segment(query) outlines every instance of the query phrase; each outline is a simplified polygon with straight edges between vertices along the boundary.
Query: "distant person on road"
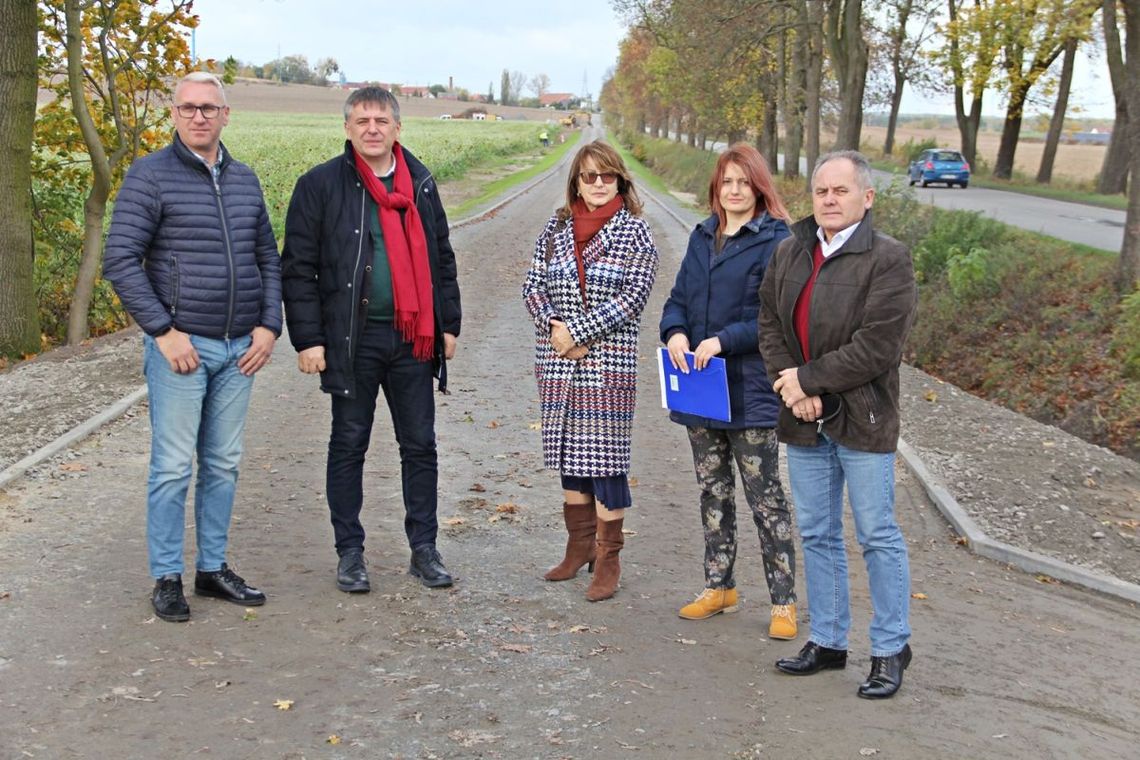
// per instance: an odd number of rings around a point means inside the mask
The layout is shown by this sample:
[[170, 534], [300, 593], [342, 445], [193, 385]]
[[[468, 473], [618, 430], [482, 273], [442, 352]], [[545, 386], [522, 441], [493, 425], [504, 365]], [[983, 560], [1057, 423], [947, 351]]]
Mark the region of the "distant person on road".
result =
[[700, 510], [704, 531], [704, 590], [678, 613], [683, 619], [698, 620], [739, 609], [734, 567], [737, 550], [737, 528], [734, 490], [736, 477], [732, 461], [739, 465], [746, 498], [759, 533], [764, 570], [771, 601], [769, 635], [780, 640], [796, 637], [795, 554], [792, 520], [779, 475], [779, 448], [774, 430], [782, 403], [769, 382], [758, 342], [759, 289], [765, 270], [778, 244], [789, 235], [789, 217], [761, 153], [746, 143], [737, 143], [721, 154], [709, 184], [708, 201], [713, 214], [694, 229], [662, 316], [659, 330], [673, 366], [687, 375], [689, 368], [686, 353], [692, 351], [695, 371], [702, 371], [714, 356], [724, 357], [728, 376], [731, 421], [725, 421], [672, 411], [669, 418], [686, 426], [700, 489]]
[[151, 598], [156, 615], [165, 621], [187, 621], [191, 613], [182, 588], [185, 501], [196, 454], [198, 467], [193, 514], [197, 541], [195, 592], [247, 606], [264, 605], [266, 595], [246, 582], [227, 565], [226, 548], [242, 450], [242, 438], [254, 375], [267, 364], [282, 328], [280, 262], [259, 181], [250, 168], [231, 157], [219, 138], [230, 117], [222, 83], [210, 73], [196, 72], [185, 76], [175, 87], [172, 114], [176, 131], [172, 145], [133, 162], [116, 201], [105, 248], [104, 276], [111, 281], [125, 308], [142, 329], [152, 437], [147, 493], [147, 533], [150, 574], [157, 580]]
[[811, 637], [797, 656], [778, 660], [775, 667], [788, 674], [805, 675], [846, 666], [850, 618], [848, 578], [842, 521], [844, 481], [869, 579], [873, 613], [870, 626], [871, 668], [857, 695], [874, 700], [895, 695], [911, 658], [909, 616], [910, 574], [907, 548], [894, 514], [894, 465], [900, 426], [899, 369], [904, 343], [916, 313], [917, 291], [910, 251], [898, 241], [874, 229], [871, 210], [875, 195], [868, 160], [856, 151], [843, 151], [820, 156], [812, 175], [813, 216], [796, 223], [770, 263], [761, 290], [760, 345], [773, 386], [784, 402], [777, 428], [778, 439], [786, 444], [790, 483], [803, 547]]
[[406, 534], [411, 550], [409, 573], [429, 587], [448, 587], [453, 581], [437, 549], [437, 460], [433, 376], [446, 392], [446, 361], [454, 356], [461, 320], [460, 293], [447, 219], [431, 172], [400, 144], [400, 104], [389, 91], [374, 86], [353, 91], [344, 106], [346, 140], [343, 154], [313, 168], [298, 180], [287, 213], [283, 260], [284, 299], [290, 338], [302, 373], [321, 375], [321, 389], [331, 396], [332, 426], [327, 459], [326, 490], [338, 559], [336, 584], [344, 592], [369, 592], [371, 587], [364, 556], [365, 532], [360, 520], [363, 501], [363, 471], [381, 388], [389, 408], [400, 458]]
[[543, 576], [551, 582], [572, 579], [584, 564], [597, 569], [585, 595], [590, 602], [613, 597], [619, 583], [625, 509], [633, 505], [628, 478], [631, 456], [631, 438], [636, 392], [639, 322], [657, 272], [658, 255], [630, 174], [618, 153], [608, 144], [596, 140], [582, 147], [571, 162], [564, 205], [551, 217], [536, 241], [533, 260], [522, 288], [524, 302], [535, 324], [536, 354], [535, 372], [539, 390], [545, 467], [560, 470], [568, 541], [563, 560]]
[[547, 129], [543, 128], [539, 135], [539, 138], [543, 146], [547, 148], [550, 147], [551, 143], [549, 137], [549, 133]]

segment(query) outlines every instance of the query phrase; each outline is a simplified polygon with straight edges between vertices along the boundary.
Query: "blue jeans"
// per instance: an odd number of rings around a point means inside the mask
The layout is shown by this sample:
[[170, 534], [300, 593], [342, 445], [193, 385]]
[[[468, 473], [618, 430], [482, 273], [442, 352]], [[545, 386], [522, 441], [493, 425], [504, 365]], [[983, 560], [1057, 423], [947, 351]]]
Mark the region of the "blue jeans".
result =
[[896, 655], [910, 639], [909, 616], [910, 575], [907, 548], [894, 514], [894, 453], [876, 453], [853, 450], [821, 434], [815, 447], [787, 445], [789, 477], [803, 548], [805, 577], [810, 619], [810, 640], [824, 647], [847, 650], [850, 619], [847, 560], [842, 523], [844, 480], [868, 574], [873, 612], [869, 633], [873, 657]]
[[326, 471], [326, 490], [337, 553], [342, 556], [347, 550], [364, 548], [365, 532], [360, 520], [363, 497], [363, 468], [370, 442], [378, 395], [382, 388], [390, 412], [399, 452], [407, 539], [412, 548], [435, 544], [438, 530], [436, 511], [438, 474], [437, 455], [434, 427], [433, 362], [417, 360], [412, 354], [412, 347], [389, 322], [368, 321], [362, 330], [354, 358], [355, 398], [332, 395], [332, 425]]
[[195, 453], [198, 463], [194, 506], [197, 547], [196, 570], [218, 571], [224, 562], [242, 447], [242, 439], [253, 379], [238, 372], [237, 361], [250, 347], [251, 335], [228, 340], [189, 336], [200, 357], [200, 366], [190, 374], [176, 374], [151, 337], [144, 336], [144, 369], [149, 395], [149, 412], [152, 431], [151, 455], [148, 481], [147, 530], [150, 571], [154, 578], [183, 571], [183, 544], [185, 528], [185, 504]]

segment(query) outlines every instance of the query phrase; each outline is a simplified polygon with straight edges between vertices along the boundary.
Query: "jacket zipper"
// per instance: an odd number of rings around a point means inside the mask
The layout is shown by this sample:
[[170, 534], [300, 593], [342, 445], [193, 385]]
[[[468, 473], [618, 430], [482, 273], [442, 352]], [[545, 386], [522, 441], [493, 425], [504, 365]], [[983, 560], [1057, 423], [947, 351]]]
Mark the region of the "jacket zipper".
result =
[[212, 168], [207, 168], [215, 191], [215, 196], [224, 237], [229, 275], [229, 297], [227, 309], [227, 316], [224, 337], [229, 340], [235, 308], [236, 290], [236, 266], [233, 255], [231, 241], [223, 205], [221, 188]]
[[[868, 409], [869, 421], [872, 424], [876, 424], [876, 419], [874, 411], [874, 405], [871, 403], [875, 395], [872, 387], [868, 385], [861, 387], [860, 390]], [[872, 399], [868, 399], [867, 394], [867, 389], [870, 389]]]
[[177, 257], [172, 256], [172, 298], [170, 314], [172, 318], [176, 316], [178, 303], [180, 294], [180, 275]]
[[[351, 275], [352, 279], [347, 286], [351, 288], [356, 278], [356, 274], [359, 269], [362, 256], [365, 231], [366, 196], [367, 190], [361, 182], [361, 201], [357, 255]], [[349, 333], [346, 337], [349, 361], [351, 366], [354, 352], [351, 338], [355, 330], [355, 318], [357, 307], [357, 299], [354, 294], [351, 299], [350, 318], [350, 328]]]

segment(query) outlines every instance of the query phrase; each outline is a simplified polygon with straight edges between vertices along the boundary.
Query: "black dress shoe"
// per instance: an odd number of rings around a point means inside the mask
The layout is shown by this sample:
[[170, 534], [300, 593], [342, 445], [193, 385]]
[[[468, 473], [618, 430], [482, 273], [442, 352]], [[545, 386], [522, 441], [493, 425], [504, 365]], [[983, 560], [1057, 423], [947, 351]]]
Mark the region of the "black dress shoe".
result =
[[775, 664], [780, 671], [793, 675], [809, 675], [825, 669], [845, 669], [847, 657], [847, 650], [832, 649], [824, 647], [812, 641], [808, 641], [796, 657], [779, 659]]
[[859, 686], [857, 696], [868, 699], [883, 699], [892, 697], [901, 686], [903, 679], [903, 673], [910, 663], [912, 658], [911, 649], [907, 643], [901, 651], [894, 655], [886, 657], [872, 657], [871, 671], [866, 681]]
[[453, 579], [444, 566], [440, 555], [434, 545], [426, 545], [413, 549], [409, 570], [409, 574], [418, 577], [426, 587], [450, 587], [453, 583]]
[[181, 577], [176, 574], [169, 574], [157, 579], [152, 595], [152, 602], [156, 615], [163, 620], [174, 622], [186, 622], [190, 616], [190, 609], [183, 592]]
[[197, 571], [195, 578], [195, 595], [217, 597], [233, 603], [248, 606], [259, 606], [264, 604], [266, 600], [265, 594], [259, 590], [249, 585], [239, 576], [230, 569], [224, 562], [220, 570], [211, 572]]
[[352, 593], [366, 593], [370, 591], [370, 582], [362, 549], [349, 549], [338, 560], [337, 577], [337, 586], [339, 590]]

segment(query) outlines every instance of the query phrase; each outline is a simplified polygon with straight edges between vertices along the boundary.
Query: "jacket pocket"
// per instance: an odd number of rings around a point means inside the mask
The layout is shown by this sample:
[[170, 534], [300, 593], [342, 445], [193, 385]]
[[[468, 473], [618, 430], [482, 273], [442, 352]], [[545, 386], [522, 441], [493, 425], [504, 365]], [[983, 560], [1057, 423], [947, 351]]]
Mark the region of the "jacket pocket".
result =
[[868, 420], [872, 425], [877, 424], [877, 395], [872, 384], [868, 383], [860, 388], [860, 395], [867, 410], [868, 416]]
[[176, 316], [180, 293], [180, 274], [177, 257], [171, 257], [171, 297], [170, 314], [172, 317]]

